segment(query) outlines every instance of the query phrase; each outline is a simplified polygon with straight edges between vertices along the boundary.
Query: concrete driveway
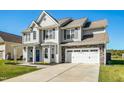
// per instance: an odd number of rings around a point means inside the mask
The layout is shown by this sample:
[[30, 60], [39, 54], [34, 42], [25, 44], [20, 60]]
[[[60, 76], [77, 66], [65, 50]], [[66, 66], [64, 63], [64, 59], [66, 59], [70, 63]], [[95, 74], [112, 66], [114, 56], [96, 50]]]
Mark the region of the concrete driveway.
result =
[[97, 64], [76, 64], [66, 63], [64, 64], [60, 64], [48, 67], [47, 68], [36, 71], [26, 74], [13, 78], [3, 81], [5, 82], [96, 82], [98, 81], [99, 71], [99, 65]]

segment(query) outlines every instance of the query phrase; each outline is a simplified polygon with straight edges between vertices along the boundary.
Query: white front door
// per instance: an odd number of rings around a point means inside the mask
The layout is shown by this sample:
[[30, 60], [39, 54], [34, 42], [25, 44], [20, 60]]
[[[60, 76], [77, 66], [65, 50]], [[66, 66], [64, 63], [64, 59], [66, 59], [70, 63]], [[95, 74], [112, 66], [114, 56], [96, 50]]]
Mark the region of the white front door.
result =
[[90, 48], [82, 49], [84, 48], [80, 49], [70, 49], [66, 50], [66, 61], [65, 59], [66, 62], [77, 63], [99, 63], [99, 49]]

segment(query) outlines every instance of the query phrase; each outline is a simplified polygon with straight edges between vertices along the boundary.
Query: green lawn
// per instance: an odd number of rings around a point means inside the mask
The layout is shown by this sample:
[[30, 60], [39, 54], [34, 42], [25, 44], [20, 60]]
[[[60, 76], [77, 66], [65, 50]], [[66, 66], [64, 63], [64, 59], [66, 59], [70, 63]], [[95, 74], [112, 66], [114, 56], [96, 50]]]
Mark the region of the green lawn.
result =
[[2, 64], [0, 64], [0, 81], [14, 77], [24, 74], [30, 72], [37, 70], [39, 70], [35, 67], [22, 66], [16, 65]]
[[109, 65], [104, 65], [106, 66], [102, 65], [101, 64], [100, 69], [99, 80], [101, 82], [124, 82], [124, 60], [112, 60]]

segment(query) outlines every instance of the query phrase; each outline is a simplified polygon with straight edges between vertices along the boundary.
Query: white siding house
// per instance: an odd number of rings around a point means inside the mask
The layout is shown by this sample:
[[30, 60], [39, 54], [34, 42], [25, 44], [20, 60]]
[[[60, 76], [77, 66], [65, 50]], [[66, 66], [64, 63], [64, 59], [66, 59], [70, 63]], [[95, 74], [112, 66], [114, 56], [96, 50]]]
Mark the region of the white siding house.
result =
[[104, 64], [106, 61], [105, 57], [106, 55], [106, 43], [108, 42], [108, 38], [107, 34], [105, 30], [107, 26], [107, 24], [106, 20], [101, 20], [93, 22], [90, 22], [90, 25], [88, 18], [75, 19], [68, 18], [60, 19], [58, 20], [54, 18], [49, 14], [47, 12], [43, 11], [36, 21], [33, 21], [27, 29], [22, 32], [23, 42], [23, 59], [27, 62], [38, 62], [59, 63], [63, 62], [78, 63], [99, 63]]

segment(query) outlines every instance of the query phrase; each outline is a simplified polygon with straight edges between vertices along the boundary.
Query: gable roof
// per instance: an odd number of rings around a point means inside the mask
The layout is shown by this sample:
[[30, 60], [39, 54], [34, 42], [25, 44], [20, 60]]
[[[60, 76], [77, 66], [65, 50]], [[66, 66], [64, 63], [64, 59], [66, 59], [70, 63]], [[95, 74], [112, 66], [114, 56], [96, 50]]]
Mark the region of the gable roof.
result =
[[22, 43], [22, 37], [17, 35], [12, 34], [5, 32], [0, 31], [0, 43], [5, 42], [11, 42], [18, 43]]
[[92, 22], [89, 22], [85, 25], [88, 25], [84, 28], [83, 29], [83, 30], [87, 30], [99, 28], [103, 28], [107, 27], [107, 20], [103, 19], [105, 20], [100, 20]]
[[[32, 21], [32, 23], [27, 29], [23, 31], [23, 33], [28, 32], [32, 31], [31, 30], [31, 28], [30, 28], [32, 25], [33, 24], [37, 25], [39, 28], [44, 29], [50, 28], [54, 28], [58, 26], [62, 28], [60, 29], [65, 29], [77, 27], [83, 26], [83, 30], [90, 30], [102, 28], [106, 28], [107, 26], [107, 20], [103, 19], [105, 20], [100, 20], [92, 22], [89, 22], [87, 17], [86, 17], [79, 19], [75, 19], [75, 20], [71, 18], [65, 18], [57, 20], [45, 11], [43, 11], [40, 15], [36, 21]], [[45, 15], [47, 15], [58, 25], [53, 25], [46, 27], [48, 26], [44, 27], [40, 27], [39, 24], [41, 20]]]
[[63, 29], [75, 27], [82, 26], [85, 24], [88, 19], [86, 17], [84, 18], [79, 19], [75, 20], [74, 20], [65, 26], [61, 28]]
[[57, 25], [59, 25], [58, 21], [48, 13], [45, 11], [43, 11], [40, 15], [36, 21], [39, 25], [39, 21], [40, 22], [42, 17], [43, 17], [44, 14], [51, 18]]

